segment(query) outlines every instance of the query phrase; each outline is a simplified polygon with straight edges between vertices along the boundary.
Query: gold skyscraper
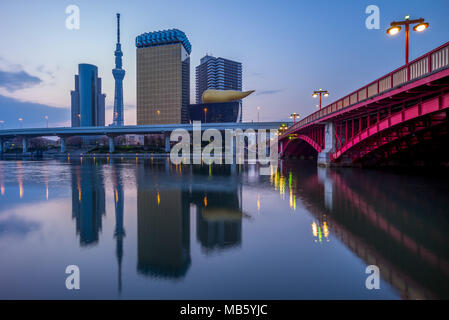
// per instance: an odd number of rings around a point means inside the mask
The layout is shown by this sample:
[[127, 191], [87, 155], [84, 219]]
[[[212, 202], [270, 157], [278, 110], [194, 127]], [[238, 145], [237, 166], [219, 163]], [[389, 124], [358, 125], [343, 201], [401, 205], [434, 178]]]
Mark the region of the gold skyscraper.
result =
[[137, 56], [137, 125], [154, 124], [168, 124], [185, 123], [189, 120], [187, 110], [190, 98], [190, 58], [191, 46], [189, 41], [184, 33], [176, 29], [142, 34], [136, 38]]

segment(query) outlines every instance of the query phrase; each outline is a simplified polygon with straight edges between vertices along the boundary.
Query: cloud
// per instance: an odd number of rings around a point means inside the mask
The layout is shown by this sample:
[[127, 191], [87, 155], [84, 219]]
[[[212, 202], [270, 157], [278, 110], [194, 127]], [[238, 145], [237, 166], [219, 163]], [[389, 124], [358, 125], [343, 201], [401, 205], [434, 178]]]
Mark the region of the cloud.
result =
[[283, 91], [284, 90], [279, 89], [277, 90], [270, 90], [260, 91], [255, 94], [259, 95], [269, 95], [276, 94]]
[[38, 224], [34, 222], [29, 222], [21, 220], [15, 217], [9, 217], [5, 220], [0, 220], [0, 238], [4, 236], [12, 236], [10, 235], [19, 236], [23, 236], [39, 228]]
[[46, 123], [44, 116], [49, 116], [49, 125], [54, 126], [58, 123], [70, 123], [70, 109], [66, 108], [61, 108], [30, 102], [25, 102], [12, 98], [7, 97], [0, 95], [0, 116], [4, 123], [4, 128], [17, 128], [19, 125], [18, 118], [23, 118], [23, 127], [44, 127]]
[[55, 73], [51, 71], [46, 69], [44, 65], [40, 65], [35, 69], [40, 73], [48, 76], [52, 79], [55, 79]]
[[28, 88], [39, 84], [43, 81], [40, 78], [33, 76], [22, 70], [20, 71], [6, 71], [0, 70], [0, 86], [10, 92], [13, 92], [18, 90]]

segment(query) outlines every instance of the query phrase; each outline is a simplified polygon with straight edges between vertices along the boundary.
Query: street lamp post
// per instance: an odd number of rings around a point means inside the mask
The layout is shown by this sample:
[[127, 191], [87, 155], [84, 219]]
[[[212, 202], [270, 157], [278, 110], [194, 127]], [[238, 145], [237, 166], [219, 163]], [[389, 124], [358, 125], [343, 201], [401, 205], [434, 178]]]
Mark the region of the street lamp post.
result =
[[287, 124], [283, 123], [278, 130], [279, 131], [279, 135], [281, 135], [288, 129]]
[[207, 118], [206, 117], [208, 109], [206, 108], [202, 109], [204, 110], [204, 122], [207, 123]]
[[329, 96], [329, 92], [327, 90], [319, 89], [320, 90], [315, 90], [313, 94], [311, 95], [315, 98], [319, 96], [320, 100], [319, 101], [319, 108], [321, 111], [322, 105], [322, 96], [326, 97]]
[[394, 21], [390, 24], [390, 28], [387, 31], [388, 34], [392, 36], [397, 34], [401, 31], [401, 26], [405, 26], [405, 58], [406, 66], [409, 62], [409, 41], [410, 25], [415, 24], [413, 30], [417, 32], [421, 32], [428, 28], [429, 24], [422, 18], [411, 20], [409, 15], [405, 15], [405, 20], [401, 21]]
[[295, 112], [291, 114], [290, 115], [290, 119], [293, 119], [294, 120], [294, 124], [296, 123], [296, 119], [299, 119], [300, 117], [300, 115]]
[[21, 118], [18, 119], [20, 127], [21, 129], [22, 127], [23, 119]]
[[48, 128], [49, 127], [48, 120], [48, 116], [43, 117], [45, 118], [46, 122], [46, 127]]
[[258, 106], [257, 109], [257, 122], [260, 122], [259, 114], [260, 110], [260, 106]]
[[0, 120], [0, 123], [1, 129], [4, 129], [4, 120]]

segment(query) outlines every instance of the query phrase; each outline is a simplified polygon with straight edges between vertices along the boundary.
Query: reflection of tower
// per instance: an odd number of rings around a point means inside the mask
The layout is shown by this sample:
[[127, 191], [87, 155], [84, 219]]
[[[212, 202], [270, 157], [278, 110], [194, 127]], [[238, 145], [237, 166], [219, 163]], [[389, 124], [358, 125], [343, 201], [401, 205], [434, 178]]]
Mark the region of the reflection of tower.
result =
[[149, 176], [149, 172], [145, 170], [145, 165], [140, 165], [141, 170], [138, 174], [138, 193], [137, 197], [138, 231], [138, 262], [137, 269], [139, 273], [158, 277], [177, 278], [183, 277], [186, 273], [191, 263], [190, 250], [190, 221], [188, 197], [186, 193], [180, 190], [155, 190], [153, 182]]
[[115, 53], [115, 67], [112, 71], [115, 81], [114, 111], [113, 118], [113, 125], [118, 126], [124, 126], [124, 120], [123, 111], [124, 107], [123, 96], [123, 81], [125, 74], [125, 70], [122, 69], [122, 58], [123, 54], [121, 50], [120, 37], [120, 14], [117, 14], [117, 41]]
[[80, 246], [86, 246], [97, 243], [99, 238], [99, 233], [102, 227], [102, 216], [105, 215], [105, 193], [103, 181], [101, 175], [96, 171], [96, 167], [84, 163], [83, 165], [76, 167], [72, 175], [72, 218], [76, 220], [76, 230], [80, 237]]
[[116, 239], [116, 253], [118, 264], [118, 286], [119, 292], [121, 292], [122, 286], [122, 282], [121, 271], [123, 256], [123, 238], [125, 237], [124, 222], [124, 196], [123, 183], [121, 173], [121, 167], [113, 166], [113, 179], [114, 193], [115, 211], [116, 225], [114, 235]]

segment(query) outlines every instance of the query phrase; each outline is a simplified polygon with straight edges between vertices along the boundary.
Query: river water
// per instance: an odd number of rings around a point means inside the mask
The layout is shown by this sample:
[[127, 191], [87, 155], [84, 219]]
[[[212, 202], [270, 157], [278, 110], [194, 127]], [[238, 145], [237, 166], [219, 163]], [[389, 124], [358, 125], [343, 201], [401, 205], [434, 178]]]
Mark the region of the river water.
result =
[[[176, 166], [165, 160], [68, 159], [37, 161], [0, 161], [0, 299], [424, 299], [449, 298], [449, 179], [447, 174], [342, 168], [338, 169], [320, 169], [313, 162], [301, 161], [280, 162], [278, 168], [272, 167], [270, 175], [260, 175], [256, 165], [188, 165]], [[68, 290], [66, 286], [66, 267], [74, 264], [79, 270], [80, 290]], [[373, 284], [376, 273], [365, 273], [372, 264], [380, 271], [379, 289], [367, 289], [366, 282]]]

